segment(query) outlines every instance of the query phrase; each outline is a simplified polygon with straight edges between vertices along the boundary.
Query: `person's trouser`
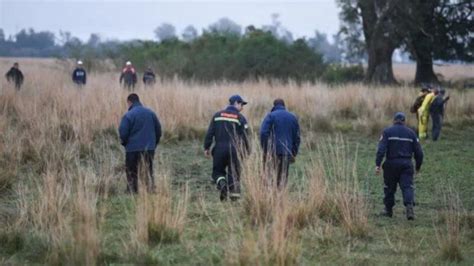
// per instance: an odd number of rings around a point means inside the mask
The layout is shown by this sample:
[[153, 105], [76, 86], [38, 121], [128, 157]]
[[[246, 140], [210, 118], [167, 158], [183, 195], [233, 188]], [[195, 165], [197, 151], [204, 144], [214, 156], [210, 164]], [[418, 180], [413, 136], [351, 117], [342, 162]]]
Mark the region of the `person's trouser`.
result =
[[131, 82], [126, 82], [125, 81], [124, 86], [128, 91], [133, 92], [135, 88], [135, 83]]
[[217, 147], [213, 149], [213, 161], [212, 178], [217, 187], [218, 190], [222, 190], [224, 188], [221, 186], [226, 186], [227, 190], [230, 192], [229, 197], [240, 197], [240, 178], [241, 168], [239, 159], [238, 154], [236, 150], [231, 148], [221, 148]]
[[433, 141], [437, 141], [440, 135], [441, 130], [442, 126], [442, 115], [438, 113], [431, 113], [432, 123], [432, 137]]
[[396, 159], [392, 160], [388, 160], [383, 164], [384, 188], [384, 203], [387, 210], [391, 210], [395, 204], [395, 195], [397, 187], [397, 184], [399, 184], [403, 197], [403, 202], [405, 206], [410, 205], [414, 205], [414, 188], [413, 179], [414, 171], [412, 162], [408, 159]]
[[419, 133], [418, 135], [420, 139], [424, 139], [427, 137], [428, 123], [429, 117], [429, 113], [425, 112], [423, 112], [419, 114], [418, 129]]
[[154, 151], [138, 151], [134, 152], [126, 152], [126, 164], [127, 186], [127, 191], [129, 192], [138, 193], [138, 179], [139, 169], [142, 170], [140, 173], [145, 172], [145, 183], [149, 191], [154, 191], [155, 187], [153, 172], [153, 165]]
[[[276, 179], [276, 183], [278, 188], [281, 188], [287, 185], [288, 178], [289, 174], [289, 169], [291, 157], [290, 155], [270, 155], [264, 157], [264, 164], [266, 168], [267, 166], [267, 174], [269, 174], [270, 178], [275, 177]], [[271, 159], [267, 162], [267, 157]], [[272, 182], [274, 182], [273, 179]]]

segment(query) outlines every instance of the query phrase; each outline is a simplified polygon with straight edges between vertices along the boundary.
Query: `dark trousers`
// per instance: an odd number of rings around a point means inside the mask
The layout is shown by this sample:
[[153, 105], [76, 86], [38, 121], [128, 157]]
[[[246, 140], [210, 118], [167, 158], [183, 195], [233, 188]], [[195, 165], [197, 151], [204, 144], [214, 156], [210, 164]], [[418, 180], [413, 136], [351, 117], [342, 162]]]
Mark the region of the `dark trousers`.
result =
[[145, 183], [149, 191], [153, 191], [155, 187], [153, 172], [153, 165], [154, 151], [138, 151], [134, 152], [126, 152], [126, 163], [127, 185], [127, 191], [129, 192], [138, 193], [138, 180], [139, 168], [145, 173]]
[[387, 160], [383, 165], [384, 186], [384, 202], [386, 209], [391, 210], [395, 204], [395, 195], [397, 187], [398, 183], [402, 192], [404, 205], [414, 204], [414, 189], [413, 178], [414, 172], [413, 165], [411, 160], [401, 159]]
[[437, 141], [440, 135], [441, 130], [442, 126], [442, 115], [438, 113], [431, 113], [432, 123], [432, 137], [433, 141]]
[[225, 180], [228, 187], [228, 191], [232, 194], [233, 193], [240, 194], [240, 180], [241, 168], [239, 159], [237, 151], [235, 149], [223, 148], [216, 147], [213, 151], [213, 163], [212, 178], [218, 189], [221, 190], [220, 184], [223, 184], [219, 181]]
[[[275, 173], [276, 177], [276, 183], [279, 188], [286, 186], [288, 181], [289, 169], [291, 157], [290, 155], [268, 155], [264, 157], [264, 164], [266, 168], [267, 166], [267, 172], [271, 177], [273, 182], [273, 176]], [[268, 162], [267, 158], [269, 158]]]

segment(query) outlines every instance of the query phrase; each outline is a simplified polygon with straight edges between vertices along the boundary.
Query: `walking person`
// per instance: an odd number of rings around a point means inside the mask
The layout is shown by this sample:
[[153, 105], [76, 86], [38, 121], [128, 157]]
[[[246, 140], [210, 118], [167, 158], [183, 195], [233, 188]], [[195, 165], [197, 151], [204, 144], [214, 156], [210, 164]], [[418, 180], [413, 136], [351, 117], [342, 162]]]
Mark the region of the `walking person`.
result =
[[72, 78], [73, 82], [79, 86], [83, 86], [86, 85], [87, 78], [87, 74], [84, 68], [83, 67], [83, 62], [79, 60], [78, 62], [77, 60], [77, 65], [72, 74]]
[[[213, 157], [212, 179], [217, 188], [220, 192], [220, 200], [223, 201], [227, 199], [227, 195], [233, 201], [240, 199], [240, 178], [241, 170], [240, 159], [244, 154], [241, 152], [248, 153], [250, 148], [247, 137], [248, 131], [248, 125], [246, 119], [241, 113], [244, 107], [247, 103], [240, 95], [232, 95], [229, 100], [229, 105], [223, 110], [216, 113], [211, 120], [204, 142], [204, 153], [206, 157]], [[211, 147], [214, 142], [214, 145], [211, 152]]]
[[423, 102], [426, 95], [431, 92], [431, 86], [427, 84], [423, 84], [419, 94], [415, 100], [415, 101], [411, 107], [410, 108], [410, 112], [415, 114], [417, 119], [417, 121], [419, 121], [418, 110], [421, 106]]
[[125, 88], [130, 91], [133, 91], [137, 82], [137, 76], [136, 71], [131, 62], [127, 61], [125, 66], [122, 70], [122, 72], [119, 80], [120, 84], [123, 84], [124, 88]]
[[434, 91], [434, 93], [435, 97], [430, 107], [430, 114], [432, 121], [432, 140], [436, 142], [439, 138], [441, 131], [444, 115], [445, 109], [445, 105], [449, 99], [449, 96], [445, 99], [444, 97], [445, 91], [437, 88]]
[[429, 113], [430, 107], [433, 101], [435, 96], [433, 91], [430, 92], [424, 97], [421, 105], [418, 109], [417, 112], [419, 121], [418, 122], [418, 135], [420, 140], [428, 138], [427, 137], [428, 126], [429, 118]]
[[285, 107], [285, 102], [281, 99], [274, 100], [272, 111], [264, 118], [264, 119], [261, 125], [260, 134], [260, 142], [263, 150], [264, 158], [264, 165], [267, 169], [267, 164], [276, 174], [277, 187], [280, 188], [286, 186], [288, 177], [290, 163], [294, 162], [299, 150], [300, 140], [300, 129], [297, 117], [292, 113], [288, 112]]
[[147, 171], [147, 176], [145, 182], [149, 191], [154, 191], [155, 187], [153, 172], [153, 161], [154, 155], [162, 134], [161, 125], [158, 118], [154, 112], [141, 104], [137, 94], [133, 93], [127, 97], [128, 112], [126, 112], [121, 121], [119, 128], [121, 143], [125, 148], [126, 152], [126, 159], [127, 193], [138, 193], [138, 173], [139, 166], [144, 167]]
[[149, 66], [145, 72], [144, 71], [143, 77], [142, 79], [145, 86], [145, 87], [149, 86], [153, 86], [154, 85], [156, 81], [156, 77], [153, 71]]
[[19, 65], [16, 61], [7, 73], [6, 73], [5, 77], [9, 83], [14, 83], [16, 89], [19, 91], [24, 81], [24, 76], [22, 72], [19, 68]]
[[[393, 126], [386, 128], [383, 132], [380, 138], [376, 155], [376, 175], [380, 174], [382, 166], [383, 170], [384, 186], [384, 203], [385, 207], [381, 215], [392, 218], [393, 212], [392, 210], [395, 204], [395, 192], [399, 184], [403, 196], [403, 200], [406, 210], [406, 218], [409, 220], [414, 220], [414, 199], [415, 195], [414, 186], [414, 169], [412, 161], [413, 155], [415, 159], [415, 170], [419, 173], [423, 160], [423, 152], [420, 144], [415, 132], [405, 125], [406, 118], [404, 113], [399, 112], [394, 115], [394, 122]], [[385, 159], [382, 165], [383, 158]]]

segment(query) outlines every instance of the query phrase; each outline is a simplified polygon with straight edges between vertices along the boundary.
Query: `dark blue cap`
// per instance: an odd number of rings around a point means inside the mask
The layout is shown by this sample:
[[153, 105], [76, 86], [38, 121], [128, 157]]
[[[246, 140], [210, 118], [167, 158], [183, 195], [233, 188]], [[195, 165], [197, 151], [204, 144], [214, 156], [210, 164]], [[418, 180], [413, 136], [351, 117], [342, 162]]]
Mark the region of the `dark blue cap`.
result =
[[399, 112], [395, 113], [394, 117], [394, 121], [405, 121], [406, 117], [404, 113], [402, 112]]
[[230, 97], [229, 100], [230, 104], [234, 104], [235, 102], [242, 103], [243, 105], [247, 104], [247, 102], [243, 100], [243, 98], [239, 95], [234, 95]]

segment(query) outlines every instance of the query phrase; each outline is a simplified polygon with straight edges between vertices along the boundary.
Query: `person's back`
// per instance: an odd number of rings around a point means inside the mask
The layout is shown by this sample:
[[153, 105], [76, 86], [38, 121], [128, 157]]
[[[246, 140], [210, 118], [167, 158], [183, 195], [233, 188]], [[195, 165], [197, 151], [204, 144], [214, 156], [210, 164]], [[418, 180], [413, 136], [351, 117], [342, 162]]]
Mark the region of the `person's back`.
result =
[[16, 88], [19, 89], [21, 86], [24, 80], [24, 77], [19, 67], [18, 63], [15, 63], [11, 69], [7, 72], [5, 76], [6, 76], [8, 82], [14, 82]]
[[137, 81], [137, 77], [135, 68], [130, 64], [129, 65], [127, 61], [127, 64], [125, 68], [123, 68], [120, 78], [120, 83], [124, 82], [124, 85], [129, 88], [134, 87]]
[[[414, 153], [418, 152], [415, 145], [418, 141], [416, 134], [413, 130], [402, 124], [394, 124], [394, 125], [385, 129], [383, 133], [382, 138], [387, 140], [387, 144], [386, 149], [380, 150], [378, 152], [385, 152], [377, 155], [380, 158], [386, 156], [387, 160], [402, 159], [411, 159]], [[416, 156], [420, 156], [417, 153]]]
[[[232, 106], [228, 106], [227, 108], [216, 113], [213, 117], [213, 127], [212, 131], [208, 131], [205, 141], [205, 145], [210, 147], [212, 140], [213, 136], [215, 140], [215, 146], [218, 148], [231, 148], [236, 149], [237, 146], [241, 144], [247, 145], [247, 143], [241, 143], [246, 141], [246, 134], [245, 130], [244, 125], [246, 126], [246, 119], [236, 108]], [[209, 134], [212, 133], [213, 135]]]
[[72, 77], [74, 83], [81, 85], [85, 85], [87, 77], [86, 78], [86, 73], [85, 69], [81, 67], [77, 67], [73, 72]]
[[143, 78], [143, 83], [146, 85], [153, 85], [155, 82], [155, 74], [150, 70], [148, 70], [144, 73]]
[[263, 121], [261, 129], [261, 143], [266, 153], [268, 144], [270, 144], [270, 150], [277, 155], [286, 155], [295, 156], [298, 151], [299, 143], [300, 145], [299, 126], [298, 121], [295, 115], [285, 109], [284, 105], [276, 105]]
[[125, 114], [119, 129], [121, 140], [122, 138], [122, 143], [125, 147], [127, 152], [140, 151], [154, 150], [161, 136], [161, 126], [155, 113], [151, 110], [141, 105], [141, 103], [133, 103], [128, 112]]
[[435, 114], [439, 114], [443, 115], [444, 113], [444, 100], [442, 95], [440, 94], [436, 95], [436, 96], [431, 104], [430, 109], [430, 113]]

